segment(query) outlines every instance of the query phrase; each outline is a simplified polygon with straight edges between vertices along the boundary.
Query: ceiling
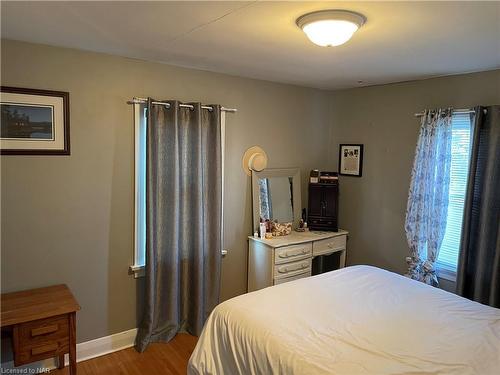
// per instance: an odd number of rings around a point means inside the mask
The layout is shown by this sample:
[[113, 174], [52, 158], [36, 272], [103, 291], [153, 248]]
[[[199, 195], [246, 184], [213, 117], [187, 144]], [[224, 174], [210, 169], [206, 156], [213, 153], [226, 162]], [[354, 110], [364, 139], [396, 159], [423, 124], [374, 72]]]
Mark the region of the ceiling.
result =
[[[17, 2], [1, 1], [1, 36], [4, 38], [88, 50], [241, 76], [326, 89], [336, 89], [428, 78], [429, 77], [500, 68], [500, 2], [270, 2], [264, 1], [212, 2]], [[312, 44], [295, 24], [295, 19], [304, 13], [321, 9], [346, 9], [362, 13], [367, 17], [367, 22], [344, 46], [324, 48]]]

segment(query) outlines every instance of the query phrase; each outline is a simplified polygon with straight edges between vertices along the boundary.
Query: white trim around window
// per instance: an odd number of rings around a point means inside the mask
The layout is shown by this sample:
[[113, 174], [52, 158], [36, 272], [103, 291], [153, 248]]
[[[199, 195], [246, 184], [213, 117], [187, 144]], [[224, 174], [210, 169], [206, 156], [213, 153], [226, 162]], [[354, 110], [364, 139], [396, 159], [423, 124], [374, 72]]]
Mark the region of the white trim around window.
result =
[[134, 274], [134, 278], [144, 276], [145, 258], [145, 184], [140, 182], [145, 180], [145, 140], [146, 132], [145, 105], [140, 103], [134, 104], [134, 264], [129, 267], [129, 271]]
[[224, 201], [225, 193], [224, 195], [225, 172], [225, 144], [226, 122], [226, 112], [222, 110], [220, 114], [221, 118], [221, 134], [220, 132], [221, 140], [221, 177], [222, 181], [221, 192], [222, 197], [221, 199], [222, 203], [221, 212], [221, 255], [226, 256], [228, 251], [224, 249]]

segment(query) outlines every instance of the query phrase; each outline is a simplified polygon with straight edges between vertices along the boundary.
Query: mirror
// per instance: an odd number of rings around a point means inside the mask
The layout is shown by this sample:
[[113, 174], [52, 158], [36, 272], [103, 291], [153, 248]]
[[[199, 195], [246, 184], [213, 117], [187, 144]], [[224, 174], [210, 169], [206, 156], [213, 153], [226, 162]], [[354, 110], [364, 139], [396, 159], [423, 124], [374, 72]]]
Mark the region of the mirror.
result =
[[295, 168], [291, 169], [268, 169], [261, 172], [252, 172], [253, 199], [253, 218], [254, 230], [259, 227], [260, 218], [267, 219], [272, 221], [276, 220], [280, 223], [292, 222], [292, 228], [296, 228], [300, 219], [301, 205], [300, 180], [300, 171]]
[[284, 176], [282, 177], [259, 178], [259, 198], [260, 218], [272, 220], [277, 220], [281, 223], [289, 222], [293, 222], [293, 178]]

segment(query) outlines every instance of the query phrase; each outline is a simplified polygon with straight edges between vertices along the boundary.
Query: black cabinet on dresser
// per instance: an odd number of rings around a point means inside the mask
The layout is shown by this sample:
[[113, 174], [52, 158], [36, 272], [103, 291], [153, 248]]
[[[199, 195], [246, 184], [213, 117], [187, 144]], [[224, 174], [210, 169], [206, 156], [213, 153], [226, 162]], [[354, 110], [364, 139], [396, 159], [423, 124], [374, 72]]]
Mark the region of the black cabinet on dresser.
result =
[[311, 230], [338, 231], [338, 199], [339, 187], [337, 182], [333, 183], [309, 183], [309, 202], [308, 225]]

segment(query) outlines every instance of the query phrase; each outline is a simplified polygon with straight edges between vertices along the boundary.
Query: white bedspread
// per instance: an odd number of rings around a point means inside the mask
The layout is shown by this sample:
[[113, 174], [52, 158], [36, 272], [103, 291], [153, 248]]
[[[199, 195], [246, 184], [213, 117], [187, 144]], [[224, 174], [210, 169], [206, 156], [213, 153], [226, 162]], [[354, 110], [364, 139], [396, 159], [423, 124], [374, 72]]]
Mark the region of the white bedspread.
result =
[[287, 374], [476, 374], [480, 375], [500, 374], [500, 310], [482, 305], [390, 272], [368, 266], [354, 266], [308, 278], [302, 279], [233, 298], [217, 306], [207, 321], [188, 366], [188, 374]]

